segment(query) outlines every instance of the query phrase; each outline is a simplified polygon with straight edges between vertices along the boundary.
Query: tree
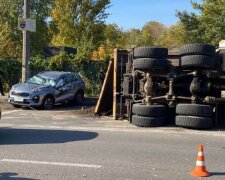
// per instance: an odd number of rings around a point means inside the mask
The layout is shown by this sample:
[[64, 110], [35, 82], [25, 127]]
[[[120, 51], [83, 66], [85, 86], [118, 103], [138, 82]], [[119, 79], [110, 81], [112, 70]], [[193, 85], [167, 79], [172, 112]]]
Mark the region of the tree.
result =
[[156, 45], [158, 41], [167, 29], [168, 28], [164, 25], [158, 22], [154, 21], [149, 21], [151, 22], [147, 22], [144, 26], [141, 31], [142, 35], [141, 41], [140, 44], [143, 45]]
[[90, 59], [95, 60], [105, 60], [111, 56], [109, 55], [108, 57], [108, 54], [107, 54], [105, 46], [101, 45], [103, 46], [100, 46], [97, 50], [92, 53], [92, 58]]
[[197, 2], [192, 2], [193, 8], [199, 11], [199, 14], [183, 12], [178, 12], [177, 15], [180, 19], [183, 24], [184, 25], [188, 35], [190, 43], [191, 42], [203, 42], [210, 43], [216, 45], [218, 45], [219, 41], [223, 39], [225, 36], [225, 1], [223, 0], [202, 0], [201, 4], [195, 3]]
[[[200, 17], [200, 21], [202, 22], [202, 29], [206, 30], [204, 32], [203, 38], [205, 42], [211, 43], [217, 46], [218, 46], [219, 41], [221, 41], [225, 36], [225, 30], [224, 32], [225, 26], [225, 1], [223, 0], [208, 0], [208, 4], [206, 0], [201, 7], [200, 5], [198, 9], [202, 9], [202, 13]], [[198, 7], [198, 5], [195, 4], [196, 7]]]
[[100, 60], [111, 58], [113, 55], [114, 48], [124, 48], [124, 32], [115, 24], [109, 24], [105, 26], [104, 31], [104, 39], [97, 51], [94, 51], [95, 56], [96, 54], [99, 55], [94, 58]]
[[0, 12], [1, 16], [0, 21], [0, 58], [17, 57], [21, 57], [22, 53], [22, 33], [17, 30], [17, 25], [18, 17], [22, 12], [21, 10], [20, 3], [18, 0], [14, 1], [12, 0], [8, 0], [6, 3], [4, 0], [0, 0]]
[[125, 32], [126, 39], [125, 42], [126, 43], [125, 47], [130, 48], [140, 46], [142, 46], [157, 45], [159, 40], [167, 29], [168, 28], [164, 25], [158, 22], [154, 21], [149, 21], [151, 22], [148, 22], [143, 26], [141, 30], [137, 29], [130, 29], [129, 31]]
[[48, 23], [51, 10], [52, 6], [53, 0], [31, 0], [31, 18], [37, 19], [36, 20], [37, 25], [36, 28], [36, 32], [31, 33], [31, 51], [33, 55], [39, 54], [40, 53], [42, 48], [48, 46], [51, 40], [51, 37], [49, 31], [49, 25]]
[[174, 48], [179, 47], [184, 44], [189, 43], [188, 38], [188, 36], [186, 30], [184, 26], [181, 22], [176, 23], [178, 24], [173, 25], [167, 29], [164, 33], [158, 40], [157, 44], [161, 46], [166, 47], [170, 49]]
[[76, 57], [82, 58], [86, 60], [91, 57], [92, 51], [99, 47], [101, 42], [104, 38], [103, 32], [104, 30], [104, 20], [108, 15], [105, 11], [108, 6], [110, 2], [109, 0], [55, 0], [53, 6], [51, 14], [51, 20], [52, 18], [51, 27], [51, 31], [53, 36], [52, 43], [54, 45], [64, 45], [78, 48], [78, 56]]
[[203, 38], [204, 30], [202, 28], [200, 20], [198, 15], [197, 15], [193, 13], [189, 14], [189, 13], [185, 11], [183, 12], [177, 12], [177, 16], [179, 17], [181, 22], [185, 29], [187, 34], [187, 41], [191, 42], [189, 43], [199, 42], [203, 42]]
[[122, 48], [124, 45], [124, 34], [122, 30], [123, 29], [121, 29], [115, 24], [110, 24], [106, 25], [106, 26], [104, 30], [104, 35], [105, 41], [106, 47], [107, 45], [110, 49], [117, 48]]
[[140, 42], [142, 35], [140, 30], [138, 29], [133, 28], [129, 30], [130, 31], [125, 32], [125, 48], [132, 48], [137, 46], [141, 43]]
[[[1, 16], [0, 21], [0, 58], [6, 58], [13, 57], [20, 58], [22, 55], [22, 32], [18, 30], [17, 26], [18, 22], [18, 17], [23, 17], [23, 0], [11, 0], [3, 1], [5, 0], [0, 0], [0, 12]], [[51, 0], [41, 0], [43, 1], [35, 0], [31, 0], [31, 17], [36, 19], [37, 25], [37, 30], [35, 33], [31, 33], [31, 49], [32, 55], [39, 53], [42, 47], [47, 45], [49, 41], [48, 30], [48, 26], [47, 19], [49, 14], [49, 10], [51, 6]]]

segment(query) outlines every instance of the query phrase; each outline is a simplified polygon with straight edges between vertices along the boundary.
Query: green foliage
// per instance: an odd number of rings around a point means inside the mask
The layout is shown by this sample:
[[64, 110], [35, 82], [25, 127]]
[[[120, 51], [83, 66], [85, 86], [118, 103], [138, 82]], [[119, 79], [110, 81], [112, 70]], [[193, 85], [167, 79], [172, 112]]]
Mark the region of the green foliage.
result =
[[13, 84], [18, 83], [20, 80], [22, 65], [21, 61], [14, 59], [5, 59], [0, 61], [0, 65], [2, 74], [2, 80], [4, 85], [4, 89], [5, 91], [9, 91], [9, 90]]
[[95, 49], [92, 53], [92, 59], [97, 60], [102, 60], [109, 59], [113, 57], [113, 52], [115, 48], [124, 48], [125, 44], [125, 33], [115, 24], [109, 24], [104, 26], [104, 33], [103, 31], [104, 38], [101, 42], [101, 43], [97, 50]]
[[[17, 27], [18, 21], [18, 17], [23, 17], [23, 6], [24, 0], [0, 0], [0, 12], [1, 16], [0, 21], [0, 58], [21, 58], [22, 54], [22, 31], [19, 31]], [[49, 16], [49, 8], [50, 10], [52, 0], [43, 0], [39, 1], [35, 0], [31, 0], [31, 18], [36, 19], [37, 25], [37, 31], [31, 34], [31, 51], [32, 55], [36, 55], [36, 54], [40, 53], [40, 49], [48, 44], [50, 40], [50, 37], [48, 33], [48, 25], [46, 21]]]
[[[218, 46], [218, 42], [225, 37], [225, 0], [204, 0], [199, 4], [191, 1], [193, 7], [199, 13], [177, 12], [180, 21], [171, 27], [167, 27], [159, 22], [153, 21], [148, 22], [140, 29], [131, 29], [125, 32], [115, 24], [110, 24], [106, 25], [104, 21], [108, 16], [106, 10], [110, 4], [110, 0], [31, 0], [31, 18], [35, 18], [37, 22], [37, 31], [31, 34], [31, 75], [35, 74], [41, 71], [48, 70], [70, 71], [80, 73], [85, 80], [88, 94], [94, 94], [98, 93], [98, 89], [97, 74], [99, 69], [98, 62], [92, 62], [91, 58], [98, 60], [112, 58], [113, 48], [131, 48], [139, 46], [158, 45], [164, 46], [170, 48], [178, 47], [185, 43], [198, 42], [210, 43]], [[22, 51], [22, 32], [17, 29], [18, 17], [23, 17], [23, 0], [0, 0], [0, 12], [1, 16], [0, 21], [0, 58], [5, 60], [0, 60], [0, 66], [3, 71], [5, 86], [7, 90], [11, 85], [20, 81], [21, 71], [21, 60], [14, 60], [21, 59]], [[45, 59], [39, 55], [43, 46], [50, 45], [48, 44], [73, 47], [77, 48], [77, 54], [73, 56], [67, 54], [63, 52], [56, 56]], [[107, 61], [100, 61], [105, 65]]]
[[144, 45], [148, 46], [151, 45], [157, 45], [158, 40], [159, 40], [167, 29], [166, 26], [158, 22], [154, 21], [149, 21], [151, 22], [147, 22], [144, 26], [141, 31], [142, 33], [142, 37], [139, 43], [139, 45], [143, 46]]
[[15, 57], [16, 58], [21, 56], [22, 52], [22, 34], [21, 32], [17, 30], [17, 23], [19, 15], [22, 13], [21, 8], [21, 0], [8, 0], [7, 2], [3, 0], [0, 0], [0, 12], [1, 16], [0, 21], [0, 57], [3, 58], [11, 58]]
[[204, 32], [203, 31], [201, 26], [200, 25], [201, 23], [198, 15], [194, 14], [195, 13], [187, 14], [189, 13], [185, 11], [183, 12], [177, 12], [177, 16], [181, 19], [180, 20], [186, 31], [188, 39], [186, 40], [190, 43], [199, 42], [203, 42], [203, 38], [202, 37]]
[[[98, 94], [98, 90], [99, 84], [97, 75], [98, 73], [100, 64], [97, 62], [92, 61], [85, 63], [81, 63], [75, 61], [77, 60], [74, 60], [74, 56], [69, 55], [64, 52], [63, 52], [58, 55], [46, 59], [40, 56], [35, 56], [35, 57], [31, 59], [30, 70], [31, 77], [32, 76], [42, 71], [47, 71], [51, 70], [56, 71], [68, 71], [78, 73], [81, 75], [85, 82], [86, 87], [85, 92], [88, 95], [96, 95]], [[11, 86], [19, 82], [21, 82], [21, 70], [22, 64], [21, 60], [11, 59], [0, 60], [0, 64], [2, 75], [2, 80], [4, 83], [4, 90], [8, 92], [11, 87]], [[103, 69], [106, 69], [106, 62], [102, 62], [101, 67], [103, 67]]]
[[115, 24], [110, 24], [106, 25], [106, 26], [104, 30], [104, 32], [105, 42], [104, 40], [105, 45], [112, 49], [115, 48], [120, 48], [124, 46], [124, 32]]
[[159, 37], [157, 44], [161, 46], [166, 47], [170, 49], [175, 48], [177, 48], [184, 44], [189, 43], [187, 32], [185, 28], [182, 23], [178, 22], [178, 23], [168, 28], [161, 37], [160, 39]]
[[37, 19], [36, 20], [37, 25], [36, 28], [36, 32], [32, 32], [31, 35], [31, 55], [34, 56], [40, 53], [42, 48], [47, 46], [50, 43], [51, 39], [51, 38], [47, 21], [48, 17], [49, 19], [52, 2], [54, 0], [31, 0], [31, 18]]
[[76, 56], [74, 58], [75, 62], [79, 64], [86, 63], [91, 59], [92, 53], [94, 50], [93, 42], [92, 38], [88, 38], [84, 36], [81, 40], [80, 44], [77, 49], [78, 49]]
[[199, 3], [192, 2], [193, 7], [200, 12], [198, 14], [183, 12], [178, 12], [177, 15], [180, 19], [183, 24], [184, 25], [188, 35], [188, 40], [191, 42], [203, 42], [210, 43], [217, 46], [220, 40], [222, 40], [225, 36], [225, 1], [223, 0], [202, 0], [202, 3], [198, 4]]
[[166, 26], [158, 22], [154, 21], [150, 21], [145, 24], [141, 30], [137, 29], [132, 29], [126, 32], [126, 36], [125, 41], [126, 42], [125, 47], [130, 48], [138, 46], [146, 46], [157, 45], [159, 40], [163, 35], [166, 32], [167, 28]]
[[91, 61], [90, 62], [83, 66], [79, 68], [79, 73], [83, 79], [85, 83], [85, 93], [89, 95], [98, 95], [99, 91], [99, 84], [98, 77], [99, 67], [101, 67], [102, 68], [104, 72], [106, 72], [106, 68], [107, 64], [106, 61], [97, 62]]
[[70, 55], [65, 53], [66, 52], [62, 52], [58, 55], [56, 55], [49, 58], [45, 58], [41, 56], [35, 56], [35, 57], [31, 59], [31, 66], [30, 64], [31, 74], [33, 75], [41, 71], [75, 71], [78, 65], [75, 61], [74, 59], [74, 55]]
[[75, 67], [74, 62], [73, 60], [74, 56], [66, 54], [67, 53], [63, 52], [58, 55], [52, 57], [46, 60], [48, 63], [47, 69], [45, 70], [49, 70], [64, 71], [74, 71]]
[[52, 44], [54, 45], [58, 45], [74, 47], [78, 49], [77, 60], [82, 61], [86, 61], [90, 59], [93, 51], [99, 47], [101, 42], [104, 38], [104, 20], [108, 15], [105, 11], [108, 6], [110, 2], [109, 0], [91, 0], [93, 1], [87, 0], [55, 0], [53, 6], [51, 14], [52, 21], [51, 24], [52, 37], [53, 35]]
[[125, 47], [128, 48], [132, 48], [140, 45], [139, 44], [139, 43], [141, 39], [142, 35], [140, 30], [138, 29], [133, 28], [129, 30], [130, 31], [125, 32], [125, 43], [126, 41]]

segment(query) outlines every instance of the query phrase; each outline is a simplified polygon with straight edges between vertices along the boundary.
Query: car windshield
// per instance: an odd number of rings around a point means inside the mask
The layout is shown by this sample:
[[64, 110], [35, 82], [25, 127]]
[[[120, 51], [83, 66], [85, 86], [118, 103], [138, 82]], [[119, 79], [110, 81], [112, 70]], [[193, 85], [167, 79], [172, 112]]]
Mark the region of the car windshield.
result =
[[28, 82], [26, 83], [36, 84], [48, 86], [55, 86], [56, 84], [55, 80], [53, 79], [52, 79], [38, 75], [36, 75], [34, 76], [26, 81]]

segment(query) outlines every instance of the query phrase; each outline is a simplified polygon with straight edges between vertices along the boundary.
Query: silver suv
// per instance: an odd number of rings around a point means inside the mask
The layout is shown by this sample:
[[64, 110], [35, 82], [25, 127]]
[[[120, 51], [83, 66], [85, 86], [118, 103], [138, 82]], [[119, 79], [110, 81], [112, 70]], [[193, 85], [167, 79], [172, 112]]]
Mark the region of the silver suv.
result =
[[69, 72], [50, 71], [46, 71], [38, 74], [29, 79], [26, 83], [21, 83], [13, 85], [9, 93], [8, 102], [17, 107], [25, 106], [32, 107], [41, 107], [48, 110], [52, 108], [56, 103], [66, 102], [71, 101], [77, 104], [82, 103], [84, 96], [84, 83], [80, 76], [76, 74]]

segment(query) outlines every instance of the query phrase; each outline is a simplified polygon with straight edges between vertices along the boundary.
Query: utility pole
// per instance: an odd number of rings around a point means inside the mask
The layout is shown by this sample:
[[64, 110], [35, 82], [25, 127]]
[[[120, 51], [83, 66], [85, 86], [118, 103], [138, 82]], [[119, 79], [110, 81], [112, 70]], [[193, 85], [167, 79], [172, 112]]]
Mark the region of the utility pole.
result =
[[[23, 31], [23, 47], [22, 64], [22, 82], [24, 82], [29, 78], [30, 74], [30, 32], [28, 31]], [[24, 0], [24, 18], [30, 18], [30, 0]]]

